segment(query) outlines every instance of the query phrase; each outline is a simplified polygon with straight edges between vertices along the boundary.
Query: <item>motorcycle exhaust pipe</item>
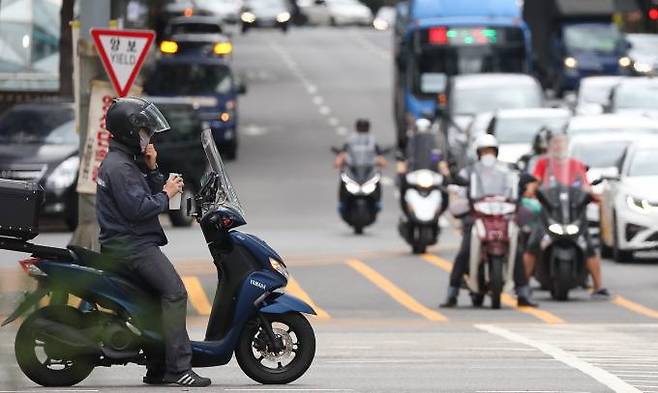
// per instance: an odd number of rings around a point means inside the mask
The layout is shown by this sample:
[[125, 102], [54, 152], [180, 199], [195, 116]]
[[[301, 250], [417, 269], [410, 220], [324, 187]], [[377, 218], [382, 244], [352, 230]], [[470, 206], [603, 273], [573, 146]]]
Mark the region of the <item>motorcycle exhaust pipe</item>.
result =
[[101, 349], [98, 343], [95, 342], [78, 330], [65, 324], [41, 318], [35, 320], [34, 324], [37, 328], [40, 335], [44, 336], [66, 346], [77, 354], [93, 355], [97, 355], [101, 354]]

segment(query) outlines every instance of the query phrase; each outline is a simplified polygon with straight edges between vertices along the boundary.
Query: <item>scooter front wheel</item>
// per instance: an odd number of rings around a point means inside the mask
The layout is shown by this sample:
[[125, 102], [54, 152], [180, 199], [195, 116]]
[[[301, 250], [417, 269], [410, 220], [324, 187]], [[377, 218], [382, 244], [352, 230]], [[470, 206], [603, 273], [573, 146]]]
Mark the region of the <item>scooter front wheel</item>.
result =
[[245, 374], [255, 381], [264, 384], [284, 384], [292, 382], [302, 376], [310, 366], [314, 358], [315, 352], [315, 336], [312, 327], [306, 318], [298, 313], [289, 313], [285, 314], [273, 314], [265, 315], [265, 319], [270, 323], [275, 337], [284, 348], [278, 352], [272, 352], [269, 338], [260, 323], [256, 320], [246, 324], [235, 352], [237, 362]]

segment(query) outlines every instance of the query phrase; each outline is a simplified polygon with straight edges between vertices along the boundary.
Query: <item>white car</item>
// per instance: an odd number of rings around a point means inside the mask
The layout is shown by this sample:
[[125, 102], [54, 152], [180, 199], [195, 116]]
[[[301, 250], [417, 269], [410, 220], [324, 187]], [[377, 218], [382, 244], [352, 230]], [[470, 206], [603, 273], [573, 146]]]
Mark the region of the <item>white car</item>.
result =
[[[569, 155], [583, 162], [588, 168], [587, 176], [590, 183], [602, 178], [617, 176], [619, 162], [627, 147], [634, 142], [643, 138], [651, 137], [649, 133], [647, 136], [630, 133], [601, 133], [599, 134], [587, 134], [571, 137], [569, 143]], [[593, 233], [597, 234], [599, 227], [599, 206], [594, 203], [590, 203], [587, 208], [587, 220]], [[601, 183], [592, 187], [595, 194], [602, 194], [606, 183]]]
[[577, 93], [577, 97], [575, 105], [575, 111], [577, 115], [594, 115], [603, 113], [608, 104], [611, 91], [624, 77], [620, 76], [592, 76], [581, 79]]
[[383, 31], [387, 30], [392, 27], [395, 23], [396, 19], [396, 13], [395, 8], [388, 6], [383, 6], [378, 10], [376, 15], [373, 21], [373, 26], [376, 30]]
[[504, 162], [514, 164], [518, 163], [522, 156], [530, 152], [533, 140], [538, 131], [544, 126], [556, 131], [563, 129], [571, 115], [569, 110], [562, 108], [528, 108], [526, 109], [512, 109], [500, 110], [494, 113], [482, 114], [476, 117], [468, 130], [469, 146], [471, 146], [467, 153], [474, 161], [476, 153], [473, 145], [478, 136], [484, 133], [489, 133], [495, 135], [500, 145], [498, 159]]
[[603, 114], [601, 115], [575, 116], [570, 120], [566, 130], [570, 136], [585, 134], [592, 135], [604, 133], [648, 134], [658, 134], [658, 121], [649, 117], [635, 114]]
[[619, 168], [619, 176], [608, 178], [602, 195], [600, 227], [602, 251], [604, 255], [611, 255], [617, 262], [632, 261], [634, 251], [658, 249], [658, 166], [655, 161], [658, 156], [658, 139], [653, 137], [651, 141], [643, 140], [636, 142], [626, 150]]
[[609, 105], [609, 111], [613, 113], [644, 114], [655, 117], [658, 116], [658, 80], [651, 77], [636, 77], [625, 79], [617, 84], [613, 89], [611, 93]]
[[635, 72], [642, 75], [654, 73], [658, 70], [658, 51], [655, 49], [658, 48], [658, 35], [654, 34], [627, 34], [626, 39], [630, 44], [629, 56], [633, 62], [633, 68]]
[[357, 0], [298, 0], [298, 5], [301, 11], [306, 17], [309, 24], [316, 25], [330, 25], [334, 26], [351, 25], [359, 25], [366, 26], [371, 25], [373, 18], [372, 10]]

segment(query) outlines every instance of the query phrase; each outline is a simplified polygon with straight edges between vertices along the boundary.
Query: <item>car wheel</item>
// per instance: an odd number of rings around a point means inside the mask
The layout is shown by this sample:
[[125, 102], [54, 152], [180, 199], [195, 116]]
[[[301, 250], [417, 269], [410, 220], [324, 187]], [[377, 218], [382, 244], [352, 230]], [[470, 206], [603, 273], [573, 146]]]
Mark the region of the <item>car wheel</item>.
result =
[[619, 263], [628, 262], [632, 261], [633, 257], [633, 251], [621, 250], [619, 247], [619, 233], [617, 220], [616, 213], [613, 213], [613, 239], [612, 256], [615, 261]]
[[281, 26], [281, 30], [284, 34], [288, 32], [288, 24], [286, 23]]
[[335, 18], [331, 17], [329, 20], [329, 25], [333, 27], [336, 27], [337, 25]]
[[77, 227], [78, 223], [78, 193], [73, 193], [69, 201], [65, 211], [65, 215], [64, 219], [67, 227], [70, 231], [74, 231]]

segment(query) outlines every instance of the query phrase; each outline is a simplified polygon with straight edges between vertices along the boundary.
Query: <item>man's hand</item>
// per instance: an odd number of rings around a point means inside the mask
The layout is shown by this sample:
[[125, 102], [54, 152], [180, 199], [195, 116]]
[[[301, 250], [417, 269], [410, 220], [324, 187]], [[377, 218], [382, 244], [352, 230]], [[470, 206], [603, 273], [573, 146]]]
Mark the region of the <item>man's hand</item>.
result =
[[167, 195], [170, 200], [173, 197], [178, 193], [182, 193], [184, 185], [183, 178], [176, 176], [166, 182], [163, 189]]
[[144, 152], [144, 158], [146, 165], [147, 166], [149, 170], [155, 170], [157, 167], [157, 152], [153, 144], [148, 144]]

